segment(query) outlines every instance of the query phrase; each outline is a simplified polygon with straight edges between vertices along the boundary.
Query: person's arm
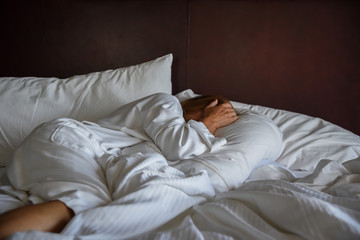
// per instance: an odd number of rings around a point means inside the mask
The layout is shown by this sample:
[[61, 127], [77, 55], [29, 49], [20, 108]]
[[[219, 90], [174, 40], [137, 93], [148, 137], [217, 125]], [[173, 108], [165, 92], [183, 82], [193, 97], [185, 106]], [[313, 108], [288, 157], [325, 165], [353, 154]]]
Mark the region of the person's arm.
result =
[[224, 124], [224, 105], [215, 106], [211, 105], [204, 111], [204, 115], [202, 121], [197, 121], [191, 120], [186, 122], [183, 116], [183, 111], [180, 103], [175, 96], [162, 93], [158, 93], [130, 103], [121, 107], [117, 110], [107, 117], [96, 122], [104, 127], [121, 130], [131, 135], [144, 140], [149, 138], [157, 145], [168, 160], [188, 159], [210, 151], [219, 147], [225, 144], [226, 140], [222, 138], [216, 138], [211, 132]]
[[60, 232], [71, 219], [74, 215], [73, 211], [60, 201], [52, 201], [44, 203], [33, 205], [26, 206], [15, 209], [0, 215], [0, 239], [5, 239], [15, 232], [33, 230], [51, 232]]
[[151, 110], [142, 112], [144, 120], [143, 125], [144, 129], [147, 134], [156, 144], [167, 158], [169, 160], [189, 159], [215, 149], [225, 144], [226, 140], [222, 138], [216, 138], [213, 134], [217, 128], [230, 124], [235, 121], [237, 118], [236, 114], [231, 105], [223, 104], [216, 106], [217, 102], [212, 103], [207, 106], [204, 112], [203, 119], [196, 121], [191, 120], [186, 123], [182, 115], [182, 109], [180, 104], [175, 97], [163, 96], [157, 100], [159, 104], [154, 106]]

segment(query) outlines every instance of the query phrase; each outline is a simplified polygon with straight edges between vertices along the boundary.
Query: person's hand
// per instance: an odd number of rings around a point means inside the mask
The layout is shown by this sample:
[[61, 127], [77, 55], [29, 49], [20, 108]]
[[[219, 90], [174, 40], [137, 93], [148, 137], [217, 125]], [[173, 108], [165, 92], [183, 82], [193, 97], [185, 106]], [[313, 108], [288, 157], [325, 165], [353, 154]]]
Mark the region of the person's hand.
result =
[[212, 134], [219, 128], [226, 126], [234, 122], [238, 119], [238, 117], [234, 109], [230, 103], [225, 103], [218, 105], [218, 100], [213, 100], [209, 105], [205, 107], [203, 113], [203, 117], [201, 120], [204, 124], [209, 130]]

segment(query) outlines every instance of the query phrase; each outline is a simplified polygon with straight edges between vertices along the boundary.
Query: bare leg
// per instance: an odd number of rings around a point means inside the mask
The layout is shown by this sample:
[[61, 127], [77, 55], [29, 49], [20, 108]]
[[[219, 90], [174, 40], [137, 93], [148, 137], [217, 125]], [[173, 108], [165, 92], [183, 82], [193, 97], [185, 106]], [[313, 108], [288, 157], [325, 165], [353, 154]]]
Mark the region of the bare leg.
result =
[[60, 232], [71, 219], [74, 214], [72, 210], [66, 206], [63, 202], [59, 201], [52, 201], [50, 202], [27, 206], [12, 210], [1, 215], [0, 216], [0, 239], [4, 239], [13, 233], [20, 231], [34, 230], [50, 232]]

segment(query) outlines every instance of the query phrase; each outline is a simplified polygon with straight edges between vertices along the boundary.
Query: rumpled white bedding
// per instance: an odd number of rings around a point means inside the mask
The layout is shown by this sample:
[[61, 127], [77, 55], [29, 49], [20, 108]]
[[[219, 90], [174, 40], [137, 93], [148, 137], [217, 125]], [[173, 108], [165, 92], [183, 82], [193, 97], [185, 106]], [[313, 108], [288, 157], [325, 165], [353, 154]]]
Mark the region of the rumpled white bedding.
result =
[[[360, 158], [343, 164], [336, 162], [340, 169], [348, 169], [333, 183], [327, 184], [330, 179], [334, 180], [328, 171], [315, 172], [310, 178], [318, 181], [297, 181], [301, 184], [278, 180], [267, 180], [249, 181], [236, 190], [225, 193], [218, 193], [214, 199], [206, 201], [199, 198], [197, 205], [195, 200], [185, 194], [179, 199], [170, 194], [175, 188], [164, 189], [166, 185], [153, 186], [142, 189], [144, 195], [136, 193], [136, 201], [130, 197], [117, 201], [113, 205], [83, 212], [76, 216], [64, 231], [62, 235], [37, 232], [17, 233], [10, 239], [150, 239], [313, 239], [357, 239], [360, 235], [360, 203], [359, 179], [360, 173], [359, 164]], [[327, 191], [323, 192], [311, 189], [311, 186], [326, 186]], [[189, 205], [194, 204], [193, 208], [186, 209], [185, 200]], [[332, 164], [329, 160], [326, 164]]]
[[[226, 143], [225, 138], [215, 138], [202, 123], [193, 121], [185, 122], [182, 116], [182, 110], [179, 102], [175, 97], [168, 94], [155, 94], [121, 107], [108, 117], [94, 123], [86, 122], [82, 123], [72, 119], [59, 119], [43, 124], [34, 130], [14, 153], [13, 159], [9, 162], [4, 176], [16, 190], [29, 192], [29, 200], [33, 203], [39, 203], [57, 199], [64, 202], [77, 213], [92, 208], [107, 205], [118, 199], [131, 193], [137, 189], [149, 185], [146, 179], [165, 178], [164, 182], [170, 182], [175, 177], [181, 194], [190, 194], [187, 177], [200, 175], [201, 171], [188, 175], [168, 166], [166, 160], [186, 159], [215, 149]], [[205, 179], [208, 183], [208, 187], [194, 183], [194, 189], [207, 196], [209, 189], [215, 191], [206, 173], [202, 171]], [[166, 165], [170, 171], [164, 169]], [[150, 158], [155, 160], [146, 161]], [[136, 160], [134, 164], [132, 159]]]
[[[165, 158], [154, 150], [148, 154], [131, 154], [146, 146], [141, 142], [126, 150], [130, 157], [125, 158], [108, 153], [106, 169], [113, 178], [109, 187], [116, 195], [110, 196], [116, 200], [109, 204], [81, 212], [75, 216], [61, 234], [56, 234], [37, 232], [16, 233], [11, 239], [169, 239], [360, 239], [360, 137], [323, 120], [299, 114], [263, 107], [238, 103], [234, 103], [235, 107], [259, 112], [273, 120], [283, 133], [283, 151], [279, 158], [275, 161], [265, 159], [255, 168], [245, 183], [231, 192], [216, 193], [205, 171], [186, 173], [181, 172], [169, 166]], [[26, 193], [2, 187], [1, 202], [1, 209], [8, 209], [28, 203]]]

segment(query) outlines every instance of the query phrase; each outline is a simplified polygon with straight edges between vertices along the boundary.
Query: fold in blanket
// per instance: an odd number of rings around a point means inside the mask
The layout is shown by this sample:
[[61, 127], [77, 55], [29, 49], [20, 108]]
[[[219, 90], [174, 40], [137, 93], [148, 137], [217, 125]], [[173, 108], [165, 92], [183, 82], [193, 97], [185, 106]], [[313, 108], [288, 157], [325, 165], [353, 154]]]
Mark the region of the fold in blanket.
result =
[[[63, 240], [88, 239], [139, 239], [143, 240], [164, 239], [272, 239], [286, 240], [301, 239], [358, 239], [360, 235], [360, 199], [333, 196], [304, 187], [297, 184], [276, 180], [259, 181], [247, 182], [237, 190], [226, 193], [218, 194], [213, 200], [198, 204], [191, 209], [176, 217], [153, 231], [147, 231], [155, 227], [167, 218], [168, 211], [170, 216], [176, 215], [176, 206], [167, 204], [163, 206], [157, 204], [153, 205], [147, 201], [133, 204], [139, 208], [131, 208], [133, 203], [108, 206], [84, 212], [74, 219], [62, 235], [37, 232], [15, 234], [12, 239], [22, 240], [37, 239], [59, 239]], [[180, 199], [173, 198], [167, 194], [178, 192], [171, 187], [166, 189], [162, 187], [157, 190], [154, 186], [148, 188], [158, 197], [155, 203], [159, 203], [167, 198], [175, 203], [178, 203], [180, 208], [185, 206], [181, 200], [189, 201], [184, 194]], [[132, 201], [131, 197], [120, 201]], [[139, 191], [145, 193], [146, 188]], [[131, 214], [132, 210], [137, 214]], [[162, 196], [165, 192], [167, 197]]]

